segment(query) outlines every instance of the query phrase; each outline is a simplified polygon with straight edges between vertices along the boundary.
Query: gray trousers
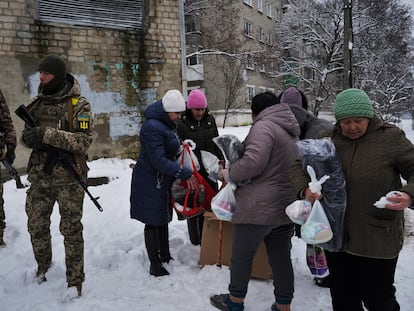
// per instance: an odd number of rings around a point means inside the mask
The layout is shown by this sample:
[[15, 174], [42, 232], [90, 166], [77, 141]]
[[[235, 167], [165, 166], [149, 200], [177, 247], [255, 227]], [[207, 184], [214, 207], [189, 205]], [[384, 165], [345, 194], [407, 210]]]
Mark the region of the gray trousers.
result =
[[274, 293], [276, 302], [283, 304], [290, 304], [293, 297], [294, 289], [294, 275], [291, 260], [291, 240], [294, 230], [293, 224], [278, 226], [243, 224], [234, 224], [233, 230], [231, 264], [231, 277], [229, 287], [230, 294], [235, 297], [243, 298], [247, 295], [248, 283], [251, 276], [252, 264], [255, 254], [261, 242], [265, 241], [269, 264], [272, 270], [273, 277]]

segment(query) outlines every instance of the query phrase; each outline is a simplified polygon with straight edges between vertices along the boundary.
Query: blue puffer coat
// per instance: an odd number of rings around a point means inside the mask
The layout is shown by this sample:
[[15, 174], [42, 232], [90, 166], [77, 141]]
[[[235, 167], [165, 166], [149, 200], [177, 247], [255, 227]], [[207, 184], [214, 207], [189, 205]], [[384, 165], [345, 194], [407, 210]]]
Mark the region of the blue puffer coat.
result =
[[171, 218], [170, 213], [170, 190], [172, 183], [176, 178], [189, 179], [192, 173], [190, 169], [182, 166], [174, 161], [179, 148], [180, 142], [176, 134], [176, 123], [171, 120], [163, 109], [161, 101], [157, 101], [146, 109], [144, 113], [146, 120], [143, 124], [140, 133], [140, 153], [132, 174], [131, 190], [130, 201], [131, 205], [130, 212], [131, 218], [136, 219], [146, 224], [153, 225], [166, 225]]

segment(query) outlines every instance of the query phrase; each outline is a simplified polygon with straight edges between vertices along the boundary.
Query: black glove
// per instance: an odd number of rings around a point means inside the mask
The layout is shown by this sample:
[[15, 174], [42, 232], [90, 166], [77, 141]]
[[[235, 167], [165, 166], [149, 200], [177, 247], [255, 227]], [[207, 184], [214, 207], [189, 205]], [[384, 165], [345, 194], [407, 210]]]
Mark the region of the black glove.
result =
[[5, 145], [4, 144], [2, 148], [0, 148], [0, 161], [3, 161], [5, 159], [6, 155], [7, 149]]
[[14, 164], [13, 163], [15, 159], [15, 147], [10, 145], [8, 146], [7, 147], [6, 158], [10, 164]]
[[41, 127], [34, 127], [32, 128], [28, 128], [23, 131], [23, 135], [22, 137], [24, 142], [27, 146], [27, 147], [35, 149], [38, 148], [43, 145], [42, 142], [45, 130], [45, 128]]

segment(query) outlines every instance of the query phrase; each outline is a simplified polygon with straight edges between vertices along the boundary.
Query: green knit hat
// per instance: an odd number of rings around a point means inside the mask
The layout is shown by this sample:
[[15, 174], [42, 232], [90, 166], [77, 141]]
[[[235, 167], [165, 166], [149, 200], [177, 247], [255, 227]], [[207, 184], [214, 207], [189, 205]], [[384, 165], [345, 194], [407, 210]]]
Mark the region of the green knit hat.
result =
[[49, 54], [42, 59], [39, 65], [39, 71], [44, 71], [54, 75], [55, 76], [59, 78], [65, 78], [66, 74], [67, 74], [67, 70], [65, 61], [60, 57], [58, 55], [50, 54]]
[[341, 92], [336, 96], [335, 111], [334, 110], [336, 120], [338, 121], [345, 118], [352, 117], [362, 117], [373, 118], [374, 114], [373, 108], [370, 100], [367, 94], [362, 90], [354, 88], [350, 88], [345, 90]]

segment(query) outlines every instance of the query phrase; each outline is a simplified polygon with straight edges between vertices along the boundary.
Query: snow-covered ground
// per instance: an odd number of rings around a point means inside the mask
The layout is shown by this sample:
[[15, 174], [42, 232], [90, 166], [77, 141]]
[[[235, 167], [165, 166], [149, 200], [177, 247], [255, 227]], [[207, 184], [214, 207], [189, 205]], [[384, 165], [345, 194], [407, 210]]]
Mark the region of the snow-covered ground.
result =
[[[170, 224], [170, 243], [173, 260], [167, 267], [171, 276], [156, 278], [149, 275], [149, 264], [145, 249], [143, 231], [144, 225], [129, 218], [129, 200], [132, 160], [108, 159], [100, 159], [89, 163], [90, 169], [89, 177], [108, 176], [111, 181], [107, 184], [89, 188], [93, 195], [98, 196], [104, 211], [100, 213], [87, 196], [85, 199], [84, 210], [85, 268], [86, 278], [81, 298], [69, 303], [62, 303], [60, 297], [66, 287], [63, 239], [59, 231], [59, 215], [56, 207], [52, 216], [53, 265], [47, 274], [48, 281], [40, 285], [33, 282], [36, 266], [26, 225], [27, 219], [24, 209], [26, 189], [16, 189], [14, 181], [6, 182], [4, 186], [5, 209], [7, 220], [7, 228], [5, 232], [6, 248], [0, 249], [0, 311], [63, 311], [67, 310], [80, 311], [149, 311], [153, 310], [162, 311], [178, 310], [183, 311], [194, 311], [217, 310], [210, 305], [209, 298], [212, 294], [227, 292], [227, 287], [229, 280], [229, 269], [224, 266], [220, 268], [214, 265], [199, 267], [198, 263], [200, 247], [191, 245], [187, 233], [186, 222], [175, 219]], [[295, 297], [292, 304], [292, 311], [331, 311], [329, 290], [315, 286], [305, 263], [305, 244], [294, 236], [293, 241], [292, 258], [295, 274]], [[400, 255], [396, 275], [397, 296], [401, 305], [401, 311], [409, 311], [414, 309], [414, 263], [414, 211], [407, 210], [407, 235], [404, 248]], [[268, 311], [273, 301], [273, 287], [271, 281], [251, 280], [245, 304], [245, 311]], [[237, 136], [242, 140], [248, 132], [249, 127], [234, 127], [219, 130], [221, 134], [229, 133]], [[414, 133], [411, 129], [411, 120], [403, 120], [403, 126], [409, 138], [414, 142]], [[26, 183], [26, 176], [21, 177]]]

